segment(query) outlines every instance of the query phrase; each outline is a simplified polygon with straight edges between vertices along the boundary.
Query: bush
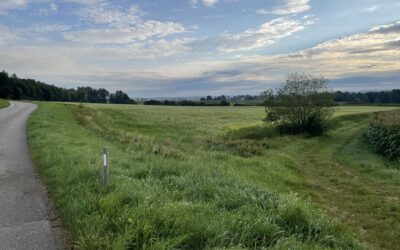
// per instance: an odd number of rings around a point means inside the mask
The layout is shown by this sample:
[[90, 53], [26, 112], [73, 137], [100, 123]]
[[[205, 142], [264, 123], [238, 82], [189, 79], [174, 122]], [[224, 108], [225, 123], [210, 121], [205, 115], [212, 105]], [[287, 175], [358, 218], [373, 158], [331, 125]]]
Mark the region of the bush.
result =
[[400, 113], [399, 109], [394, 111], [387, 112], [381, 113], [376, 115], [373, 120], [368, 127], [366, 134], [367, 139], [376, 152], [386, 156], [392, 160], [400, 160]]
[[268, 90], [263, 93], [265, 101], [266, 119], [264, 120], [275, 124], [281, 133], [298, 134], [321, 135], [328, 127], [328, 121], [332, 113], [330, 107], [333, 106], [333, 93], [329, 91], [327, 85], [329, 81], [322, 77], [302, 74], [290, 74], [285, 85], [276, 90]]

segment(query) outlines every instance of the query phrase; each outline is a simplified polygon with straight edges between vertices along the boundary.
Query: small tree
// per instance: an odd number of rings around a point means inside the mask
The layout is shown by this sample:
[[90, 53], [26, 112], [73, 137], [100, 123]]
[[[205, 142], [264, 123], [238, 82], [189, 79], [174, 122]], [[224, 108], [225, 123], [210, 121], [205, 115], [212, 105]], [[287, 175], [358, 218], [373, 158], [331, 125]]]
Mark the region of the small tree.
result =
[[288, 133], [293, 134], [298, 133], [314, 135], [320, 135], [327, 129], [327, 122], [332, 114], [330, 107], [333, 105], [334, 93], [328, 87], [328, 80], [321, 76], [316, 76], [305, 74], [294, 73], [289, 75], [286, 81], [285, 85], [275, 90], [268, 90], [263, 93], [266, 113], [266, 121], [275, 123], [281, 133]]

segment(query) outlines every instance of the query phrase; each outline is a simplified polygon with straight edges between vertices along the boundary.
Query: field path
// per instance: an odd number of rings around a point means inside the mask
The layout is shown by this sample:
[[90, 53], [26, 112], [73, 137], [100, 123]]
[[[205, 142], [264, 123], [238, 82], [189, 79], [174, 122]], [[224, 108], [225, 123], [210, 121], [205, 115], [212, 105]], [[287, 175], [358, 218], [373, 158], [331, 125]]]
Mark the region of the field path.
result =
[[49, 214], [47, 199], [45, 190], [38, 180], [30, 157], [28, 147], [26, 141], [26, 125], [27, 119], [32, 112], [36, 109], [36, 105], [27, 103], [13, 102], [11, 106], [0, 110], [0, 249], [62, 249], [61, 244], [56, 232], [53, 228], [50, 220], [54, 220]]
[[342, 148], [354, 139], [355, 131], [359, 131], [364, 127], [353, 124], [339, 128], [335, 136], [324, 138], [318, 138], [311, 143], [307, 144], [299, 155], [301, 156], [297, 165], [298, 171], [306, 178], [308, 183], [307, 194], [311, 196], [313, 200], [321, 204], [332, 214], [339, 218], [343, 222], [357, 229], [360, 236], [365, 242], [369, 243], [368, 249], [400, 249], [400, 190], [394, 186], [374, 178], [370, 178], [359, 173], [344, 161], [340, 160]]

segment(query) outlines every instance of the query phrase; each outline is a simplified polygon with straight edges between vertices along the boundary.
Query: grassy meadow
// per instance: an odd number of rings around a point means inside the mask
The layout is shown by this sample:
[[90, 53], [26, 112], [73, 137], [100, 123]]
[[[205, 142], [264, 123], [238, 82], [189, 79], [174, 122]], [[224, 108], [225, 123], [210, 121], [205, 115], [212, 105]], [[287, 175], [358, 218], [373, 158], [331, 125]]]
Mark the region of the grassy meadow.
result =
[[0, 109], [3, 108], [5, 108], [9, 106], [10, 105], [9, 101], [2, 99], [0, 99]]
[[[28, 129], [29, 144], [34, 161], [49, 188], [50, 194], [77, 249], [374, 249], [399, 249], [400, 229], [400, 163], [388, 160], [370, 150], [363, 134], [374, 112], [390, 110], [394, 107], [346, 106], [335, 108], [335, 127], [325, 136], [314, 138], [299, 136], [279, 136], [273, 128], [264, 125], [264, 107], [184, 107], [113, 105], [39, 103], [39, 107], [29, 120]], [[101, 187], [102, 160], [101, 156], [103, 145], [110, 151], [110, 187]]]

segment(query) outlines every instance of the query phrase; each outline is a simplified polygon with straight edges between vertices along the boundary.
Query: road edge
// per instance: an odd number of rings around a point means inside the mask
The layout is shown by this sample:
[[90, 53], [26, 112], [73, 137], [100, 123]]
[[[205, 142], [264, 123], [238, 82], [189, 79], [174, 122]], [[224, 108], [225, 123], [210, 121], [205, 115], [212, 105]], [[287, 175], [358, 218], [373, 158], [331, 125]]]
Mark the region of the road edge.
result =
[[26, 123], [26, 127], [25, 131], [28, 149], [29, 153], [29, 157], [33, 167], [35, 179], [40, 193], [45, 205], [47, 213], [47, 220], [50, 224], [53, 235], [56, 241], [56, 245], [57, 249], [61, 250], [74, 249], [73, 244], [72, 238], [70, 236], [69, 232], [65, 229], [64, 224], [59, 213], [54, 204], [51, 196], [44, 179], [41, 175], [36, 163], [32, 157], [31, 148], [29, 141], [29, 122], [32, 116], [39, 108], [39, 104], [32, 102], [28, 102], [35, 105], [35, 110], [28, 116]]

